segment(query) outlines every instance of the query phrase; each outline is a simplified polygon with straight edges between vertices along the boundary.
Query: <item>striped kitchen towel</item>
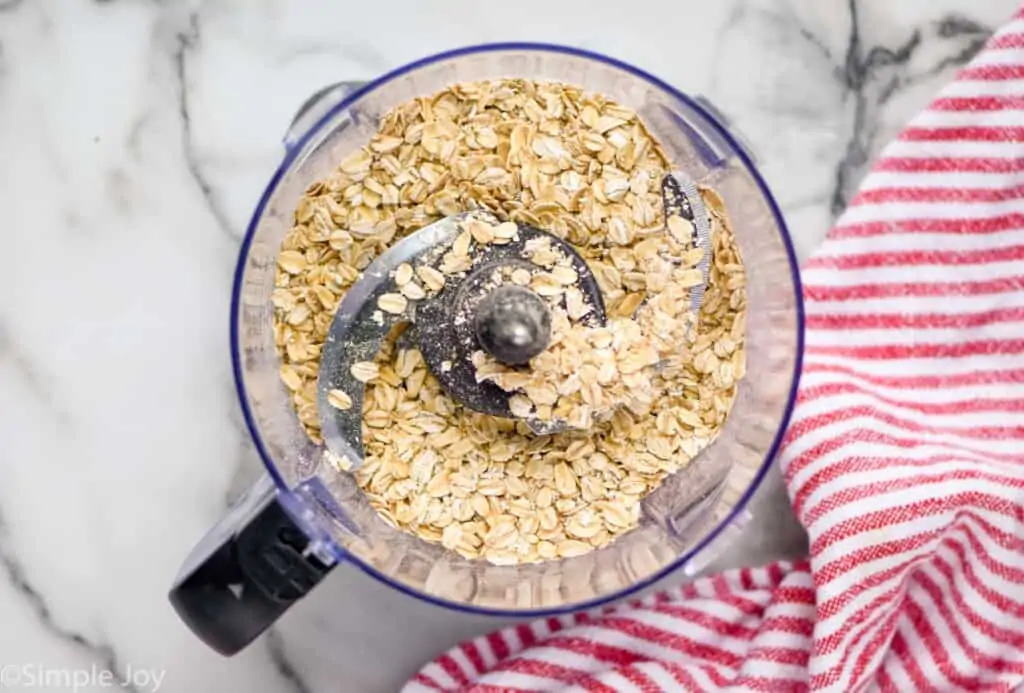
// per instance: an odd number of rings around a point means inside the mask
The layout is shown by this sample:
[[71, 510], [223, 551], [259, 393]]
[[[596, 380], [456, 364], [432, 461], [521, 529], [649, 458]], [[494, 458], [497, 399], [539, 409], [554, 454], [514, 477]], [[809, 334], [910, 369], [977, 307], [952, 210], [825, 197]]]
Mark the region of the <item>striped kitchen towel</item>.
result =
[[887, 149], [828, 239], [804, 269], [808, 334], [800, 397], [780, 460], [795, 511], [810, 535], [810, 560], [728, 572], [610, 610], [535, 621], [464, 643], [429, 664], [407, 685], [406, 691], [599, 691], [754, 690], [1011, 691], [1024, 683], [1024, 17], [1024, 10]]

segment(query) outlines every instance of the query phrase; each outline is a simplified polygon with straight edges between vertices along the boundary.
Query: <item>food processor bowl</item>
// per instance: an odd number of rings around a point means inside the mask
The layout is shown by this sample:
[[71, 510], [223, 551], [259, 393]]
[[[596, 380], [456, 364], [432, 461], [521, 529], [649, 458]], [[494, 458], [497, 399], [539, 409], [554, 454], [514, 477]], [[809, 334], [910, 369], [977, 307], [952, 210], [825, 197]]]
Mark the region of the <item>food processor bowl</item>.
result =
[[[672, 571], [693, 576], [740, 532], [750, 518], [747, 505], [775, 456], [794, 403], [803, 342], [803, 319], [796, 259], [783, 219], [749, 152], [706, 100], [684, 95], [661, 80], [617, 60], [572, 48], [533, 44], [493, 44], [460, 49], [419, 60], [363, 85], [341, 84], [328, 87], [305, 104], [285, 141], [285, 156], [258, 203], [241, 248], [232, 297], [231, 346], [236, 384], [245, 420], [269, 475], [194, 549], [170, 594], [172, 603], [189, 626], [212, 647], [227, 655], [242, 649], [337, 564], [347, 562], [409, 595], [452, 609], [510, 616], [536, 616], [587, 608], [630, 595]], [[456, 82], [508, 77], [564, 82], [606, 95], [635, 110], [662, 146], [672, 168], [715, 190], [724, 202], [747, 273], [746, 373], [720, 437], [643, 500], [638, 526], [605, 547], [582, 556], [508, 567], [466, 558], [388, 525], [373, 509], [352, 476], [326, 462], [323, 447], [308, 440], [278, 374], [280, 363], [274, 344], [272, 293], [275, 286], [276, 256], [304, 189], [329, 174], [346, 155], [371, 140], [384, 113], [410, 99], [435, 93]]]

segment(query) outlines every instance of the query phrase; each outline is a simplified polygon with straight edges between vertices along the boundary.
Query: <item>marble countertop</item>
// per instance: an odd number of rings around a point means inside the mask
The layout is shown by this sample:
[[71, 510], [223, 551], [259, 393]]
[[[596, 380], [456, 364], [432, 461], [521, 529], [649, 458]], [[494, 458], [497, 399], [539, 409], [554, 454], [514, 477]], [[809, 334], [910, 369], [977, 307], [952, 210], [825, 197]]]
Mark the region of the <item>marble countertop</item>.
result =
[[[500, 619], [455, 614], [401, 595], [344, 565], [255, 645], [229, 660], [211, 653], [176, 619], [164, 596], [186, 552], [261, 470], [240, 417], [231, 377], [227, 337], [228, 301], [237, 249], [252, 207], [282, 154], [280, 140], [297, 106], [317, 88], [341, 80], [365, 80], [418, 57], [464, 44], [503, 40], [549, 41], [585, 47], [634, 63], [690, 92], [707, 95], [747, 135], [784, 210], [802, 258], [818, 244], [879, 149], [1016, 8], [1015, 0], [734, 0], [520, 1], [503, 8], [473, 0], [307, 3], [274, 0], [144, 1], [0, 0], [0, 206], [4, 209], [0, 312], [0, 669], [16, 665], [23, 680], [0, 680], [0, 690], [69, 690], [89, 672], [79, 691], [99, 691], [111, 684], [97, 673], [110, 669], [134, 691], [304, 693], [395, 690], [423, 661], [458, 640], [494, 627]], [[754, 509], [760, 521], [719, 564], [757, 563], [802, 551], [802, 539], [776, 475], [761, 490]], [[159, 686], [142, 675], [163, 673]]]

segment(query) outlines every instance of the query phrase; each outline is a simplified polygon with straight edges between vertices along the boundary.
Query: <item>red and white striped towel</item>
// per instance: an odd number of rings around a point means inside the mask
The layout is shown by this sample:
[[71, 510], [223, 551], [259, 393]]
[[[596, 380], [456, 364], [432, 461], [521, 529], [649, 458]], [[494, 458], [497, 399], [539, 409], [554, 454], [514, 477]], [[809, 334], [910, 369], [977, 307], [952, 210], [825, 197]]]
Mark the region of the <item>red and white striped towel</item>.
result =
[[1024, 10], [887, 149], [827, 241], [804, 268], [808, 334], [800, 397], [781, 460], [793, 507], [810, 536], [810, 561], [727, 572], [614, 610], [536, 621], [464, 643], [423, 668], [405, 691], [551, 691], [800, 690], [861, 691], [1013, 690], [1024, 682]]

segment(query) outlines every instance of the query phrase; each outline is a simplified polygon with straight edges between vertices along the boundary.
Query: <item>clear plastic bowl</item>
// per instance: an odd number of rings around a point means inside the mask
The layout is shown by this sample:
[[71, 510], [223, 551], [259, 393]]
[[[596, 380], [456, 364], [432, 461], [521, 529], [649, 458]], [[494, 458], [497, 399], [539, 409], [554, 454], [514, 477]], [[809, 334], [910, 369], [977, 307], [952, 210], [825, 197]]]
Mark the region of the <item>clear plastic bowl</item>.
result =
[[[603, 56], [558, 46], [508, 44], [479, 46], [441, 54], [404, 66], [347, 94], [307, 129], [287, 139], [288, 152], [257, 206], [241, 249], [232, 302], [232, 353], [239, 397], [254, 442], [277, 488], [277, 500], [310, 540], [309, 551], [325, 563], [350, 562], [396, 589], [439, 605], [463, 610], [508, 615], [538, 615], [587, 607], [628, 595], [675, 569], [697, 572], [748, 520], [745, 508], [774, 457], [794, 402], [802, 345], [803, 324], [797, 268], [791, 242], [777, 206], [747, 153], [706, 107], [638, 69]], [[322, 449], [305, 438], [278, 374], [279, 361], [274, 348], [270, 295], [274, 287], [275, 257], [301, 192], [374, 134], [381, 115], [399, 103], [443, 89], [454, 82], [502, 77], [562, 81], [607, 95], [636, 110], [664, 148], [673, 165], [699, 183], [713, 187], [724, 199], [748, 273], [747, 370], [730, 416], [719, 438], [681, 471], [671, 476], [643, 502], [639, 526], [607, 547], [584, 556], [538, 564], [504, 567], [467, 559], [391, 527], [378, 517], [352, 478], [323, 463]]]

